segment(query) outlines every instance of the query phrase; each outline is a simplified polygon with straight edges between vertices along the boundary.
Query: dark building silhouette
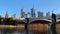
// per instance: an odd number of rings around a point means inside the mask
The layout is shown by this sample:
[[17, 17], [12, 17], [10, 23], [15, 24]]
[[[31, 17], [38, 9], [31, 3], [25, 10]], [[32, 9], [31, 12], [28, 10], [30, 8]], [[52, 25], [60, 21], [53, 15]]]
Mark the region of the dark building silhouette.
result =
[[31, 9], [31, 17], [36, 17], [36, 12], [35, 14], [36, 10], [34, 7]]

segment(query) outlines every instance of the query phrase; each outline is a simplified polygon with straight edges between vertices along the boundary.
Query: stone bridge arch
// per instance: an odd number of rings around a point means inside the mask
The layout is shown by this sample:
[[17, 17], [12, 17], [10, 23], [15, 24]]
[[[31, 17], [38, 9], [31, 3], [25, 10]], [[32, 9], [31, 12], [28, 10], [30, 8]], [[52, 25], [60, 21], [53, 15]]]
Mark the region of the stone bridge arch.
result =
[[24, 31], [25, 26], [25, 22], [20, 22], [16, 24], [17, 27], [15, 28], [19, 31]]
[[29, 27], [28, 27], [30, 31], [32, 31], [36, 33], [37, 34], [48, 34], [48, 23], [51, 23], [49, 21], [41, 20], [37, 20], [33, 21], [29, 23]]
[[56, 30], [57, 34], [59, 34], [60, 32], [60, 22], [59, 20], [56, 24]]

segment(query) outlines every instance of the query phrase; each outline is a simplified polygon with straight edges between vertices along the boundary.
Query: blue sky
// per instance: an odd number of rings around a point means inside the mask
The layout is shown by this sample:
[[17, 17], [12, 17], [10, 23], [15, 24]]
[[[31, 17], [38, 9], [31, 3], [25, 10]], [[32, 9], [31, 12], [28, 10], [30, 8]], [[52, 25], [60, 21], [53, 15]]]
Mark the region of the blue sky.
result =
[[9, 16], [10, 16], [16, 13], [19, 13], [17, 14], [21, 15], [21, 8], [24, 7], [25, 9], [25, 13], [30, 12], [32, 7], [33, 7], [33, 3], [34, 5], [34, 6], [36, 9], [36, 15], [38, 11], [44, 12], [44, 16], [49, 10], [50, 14], [53, 9], [54, 13], [59, 14], [60, 12], [60, 0], [0, 0], [0, 15], [5, 16], [7, 10], [9, 14]]

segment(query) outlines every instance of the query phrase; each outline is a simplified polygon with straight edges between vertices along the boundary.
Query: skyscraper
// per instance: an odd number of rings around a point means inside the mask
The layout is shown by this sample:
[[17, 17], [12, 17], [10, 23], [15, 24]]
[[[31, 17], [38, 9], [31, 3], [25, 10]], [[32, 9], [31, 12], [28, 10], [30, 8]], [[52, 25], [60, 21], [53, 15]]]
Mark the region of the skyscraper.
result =
[[30, 12], [28, 12], [27, 17], [30, 18], [31, 17]]
[[19, 14], [14, 14], [13, 17], [15, 19], [19, 19], [20, 18]]
[[25, 14], [25, 18], [28, 18], [29, 17], [30, 19], [31, 15], [29, 11], [28, 14]]
[[6, 13], [5, 18], [9, 18], [8, 13], [8, 11], [6, 11]]
[[43, 12], [38, 11], [38, 18], [43, 18]]
[[31, 9], [31, 17], [36, 17], [36, 12], [35, 14], [36, 10], [34, 7]]
[[25, 8], [22, 8], [21, 11], [21, 18], [24, 18], [25, 12]]
[[49, 17], [50, 16], [50, 12], [47, 12], [46, 15], [46, 17]]
[[25, 14], [25, 18], [27, 18], [27, 14]]

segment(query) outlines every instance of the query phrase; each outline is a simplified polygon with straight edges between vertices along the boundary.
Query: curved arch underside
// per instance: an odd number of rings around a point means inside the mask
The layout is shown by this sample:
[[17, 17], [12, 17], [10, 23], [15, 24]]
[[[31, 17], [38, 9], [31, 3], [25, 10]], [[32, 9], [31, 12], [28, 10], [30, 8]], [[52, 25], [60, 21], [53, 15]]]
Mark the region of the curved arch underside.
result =
[[36, 24], [41, 23], [42, 24], [46, 24], [51, 23], [49, 21], [41, 20], [36, 20], [29, 23], [32, 24]]

